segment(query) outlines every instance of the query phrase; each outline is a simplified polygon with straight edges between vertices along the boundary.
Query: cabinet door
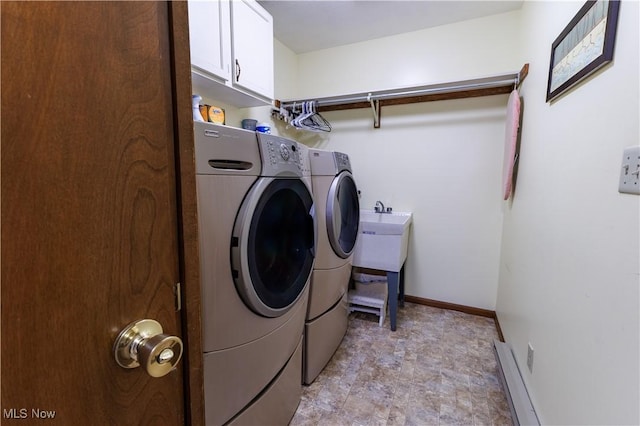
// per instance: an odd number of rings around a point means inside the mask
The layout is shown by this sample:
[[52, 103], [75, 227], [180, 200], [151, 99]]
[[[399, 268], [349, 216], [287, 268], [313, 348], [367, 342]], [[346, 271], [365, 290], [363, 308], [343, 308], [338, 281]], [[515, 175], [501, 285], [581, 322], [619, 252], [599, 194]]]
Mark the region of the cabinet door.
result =
[[234, 85], [250, 90], [271, 99], [273, 94], [273, 20], [270, 14], [266, 11], [254, 0], [235, 0], [231, 4], [233, 56], [234, 75], [233, 80]]
[[192, 66], [218, 77], [225, 81], [231, 81], [231, 66], [229, 62], [231, 55], [230, 24], [230, 9], [228, 0], [217, 0], [213, 1], [188, 1], [191, 60]]

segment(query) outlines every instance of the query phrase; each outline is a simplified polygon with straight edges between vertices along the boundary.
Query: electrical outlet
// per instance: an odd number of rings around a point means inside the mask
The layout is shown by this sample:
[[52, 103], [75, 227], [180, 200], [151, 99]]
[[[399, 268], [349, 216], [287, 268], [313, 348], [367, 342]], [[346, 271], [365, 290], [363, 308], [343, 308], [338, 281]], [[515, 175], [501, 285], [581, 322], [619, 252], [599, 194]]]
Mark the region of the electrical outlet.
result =
[[532, 373], [534, 357], [534, 350], [531, 344], [532, 343], [528, 343], [527, 362], [527, 366], [530, 372], [531, 373]]
[[632, 146], [624, 149], [623, 154], [622, 164], [619, 185], [619, 192], [640, 195], [640, 146]]

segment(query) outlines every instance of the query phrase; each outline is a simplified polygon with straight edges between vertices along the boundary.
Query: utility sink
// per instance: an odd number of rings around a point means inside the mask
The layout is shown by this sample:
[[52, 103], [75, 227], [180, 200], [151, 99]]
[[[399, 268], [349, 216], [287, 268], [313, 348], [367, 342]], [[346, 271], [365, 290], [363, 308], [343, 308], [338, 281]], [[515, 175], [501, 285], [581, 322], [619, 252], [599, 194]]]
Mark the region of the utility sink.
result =
[[379, 213], [372, 210], [360, 210], [360, 232], [367, 234], [382, 235], [403, 235], [408, 229], [412, 221], [412, 213], [406, 212]]
[[409, 233], [412, 220], [412, 212], [378, 213], [372, 210], [364, 210], [360, 211], [360, 228], [354, 251], [352, 263], [355, 266], [395, 272], [400, 271], [407, 257]]

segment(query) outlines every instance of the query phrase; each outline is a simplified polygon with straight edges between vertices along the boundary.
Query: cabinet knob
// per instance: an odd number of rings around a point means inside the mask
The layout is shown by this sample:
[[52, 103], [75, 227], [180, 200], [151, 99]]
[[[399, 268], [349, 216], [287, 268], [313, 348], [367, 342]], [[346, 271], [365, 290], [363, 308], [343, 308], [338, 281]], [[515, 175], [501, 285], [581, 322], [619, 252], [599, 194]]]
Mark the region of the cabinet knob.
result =
[[241, 73], [241, 68], [238, 59], [235, 60], [236, 68], [236, 82], [239, 82], [240, 75]]

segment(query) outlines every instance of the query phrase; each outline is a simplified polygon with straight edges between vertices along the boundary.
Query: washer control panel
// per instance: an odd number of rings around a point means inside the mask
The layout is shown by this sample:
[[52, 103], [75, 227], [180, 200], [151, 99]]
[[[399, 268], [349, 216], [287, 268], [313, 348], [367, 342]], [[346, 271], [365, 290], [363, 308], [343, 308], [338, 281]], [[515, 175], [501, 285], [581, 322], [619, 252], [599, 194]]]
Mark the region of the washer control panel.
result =
[[309, 148], [303, 144], [299, 143], [298, 146], [298, 156], [300, 160], [300, 164], [303, 176], [311, 176], [311, 168], [309, 156]]
[[286, 161], [288, 160], [290, 156], [290, 152], [289, 149], [285, 143], [282, 143], [279, 148], [280, 154], [283, 160], [284, 159]]
[[258, 133], [258, 139], [262, 160], [262, 176], [294, 176], [298, 177], [302, 176], [302, 171], [299, 151], [297, 142], [292, 140], [268, 134]]

